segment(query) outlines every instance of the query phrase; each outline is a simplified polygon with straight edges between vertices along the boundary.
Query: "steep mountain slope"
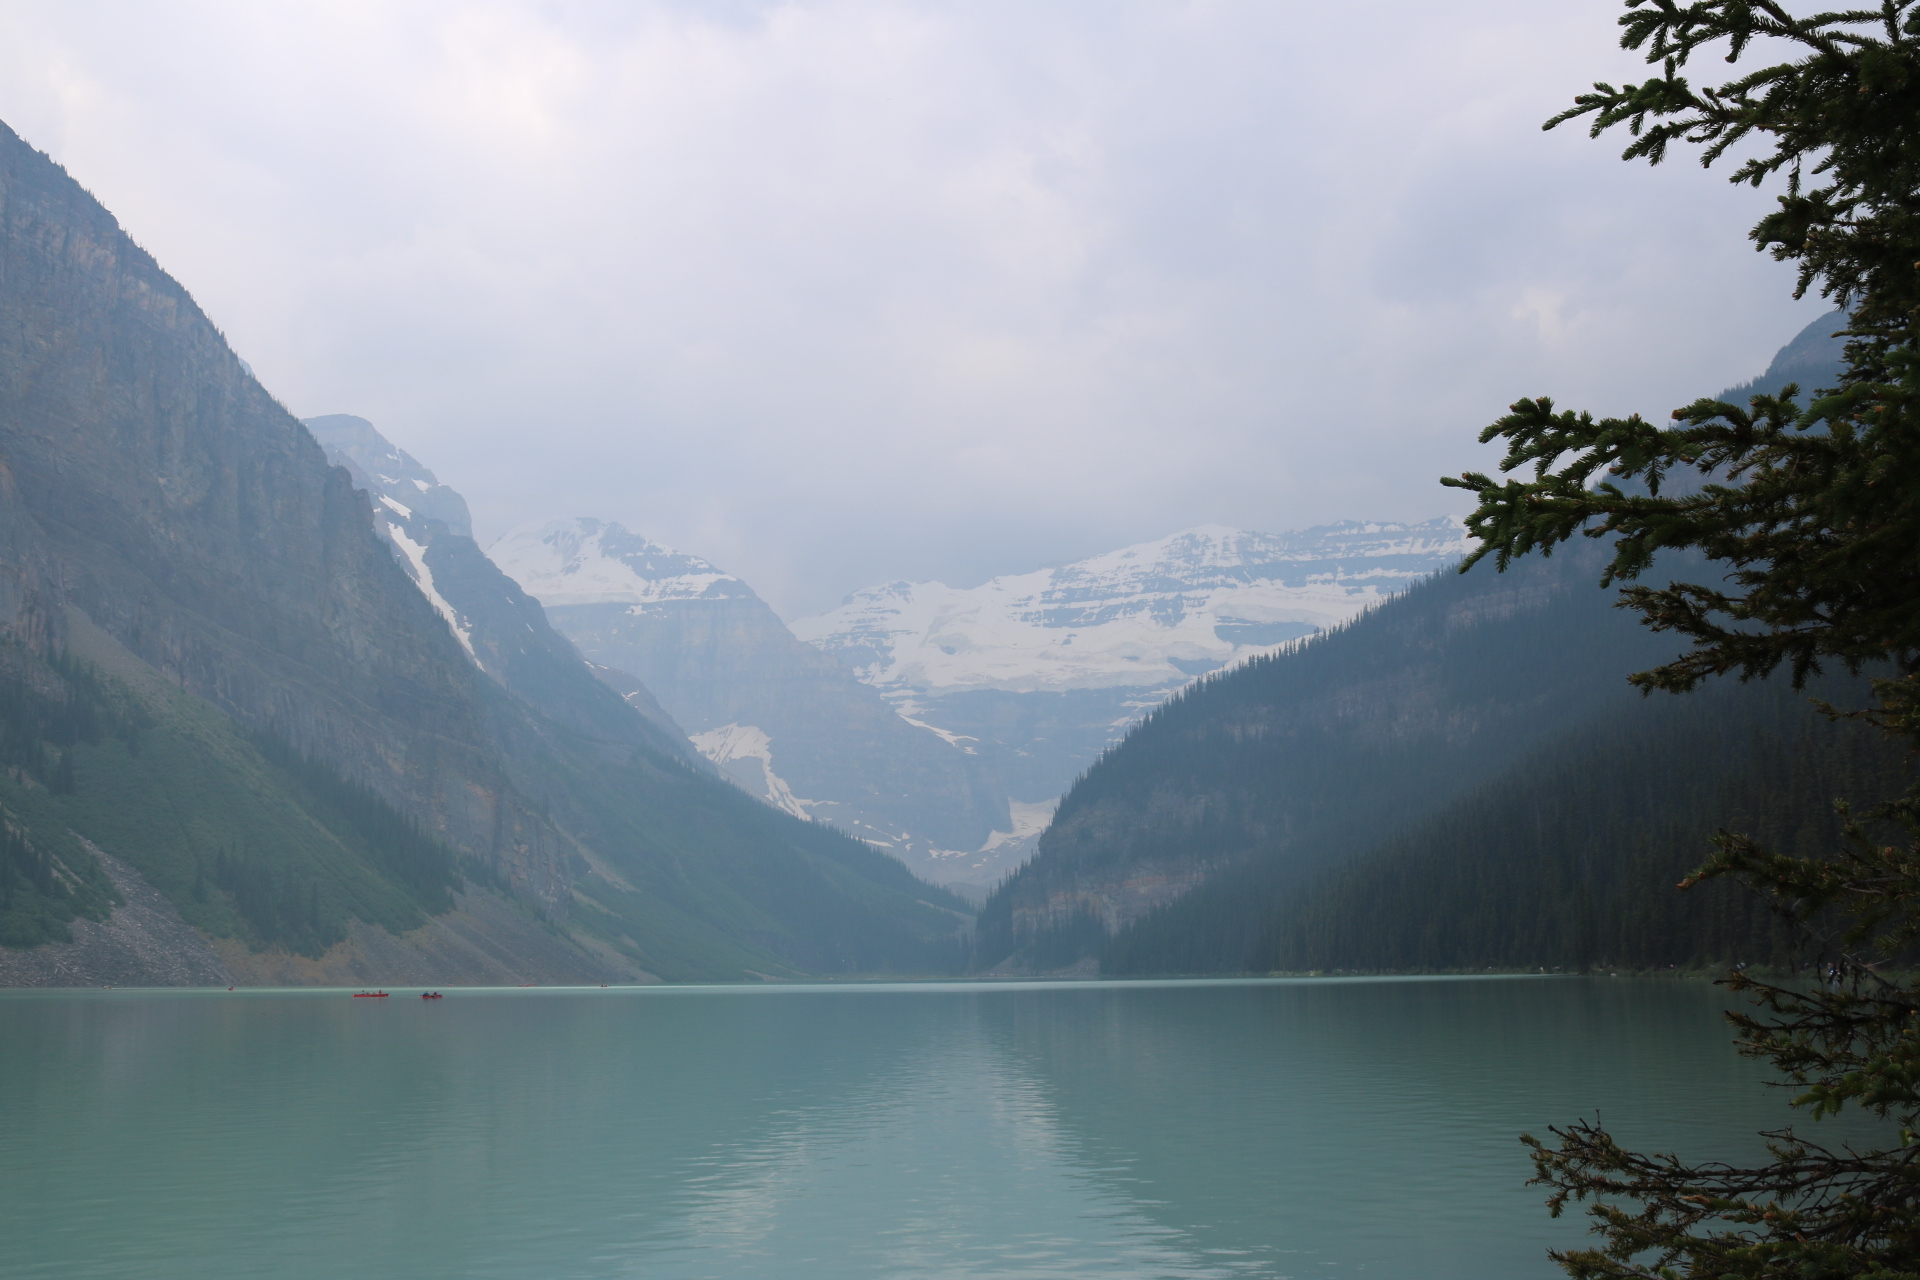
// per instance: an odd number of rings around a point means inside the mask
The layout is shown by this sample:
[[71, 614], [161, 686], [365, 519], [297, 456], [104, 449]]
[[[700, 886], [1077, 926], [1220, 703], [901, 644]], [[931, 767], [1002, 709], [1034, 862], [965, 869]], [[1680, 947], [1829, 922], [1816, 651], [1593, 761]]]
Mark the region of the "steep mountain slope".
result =
[[548, 618], [595, 663], [631, 675], [653, 693], [703, 752], [746, 789], [790, 813], [841, 827], [896, 855], [921, 874], [944, 880], [955, 850], [973, 850], [1011, 824], [999, 780], [981, 760], [932, 731], [903, 720], [882, 698], [821, 652], [798, 641], [744, 582], [700, 559], [649, 542], [615, 525], [581, 518], [515, 529], [490, 548], [490, 554], [528, 593], [545, 603]]
[[[584, 733], [536, 709], [489, 677], [376, 532], [368, 501], [298, 422], [253, 379], [191, 299], [65, 172], [0, 125], [0, 633], [20, 650], [15, 708], [44, 707], [6, 724], [21, 758], [1, 819], [33, 894], [96, 916], [111, 899], [87, 842], [157, 886], [185, 915], [196, 891], [230, 908], [228, 926], [211, 905], [198, 927], [239, 946], [222, 954], [249, 974], [301, 980], [358, 978], [362, 961], [395, 972], [443, 964], [441, 977], [723, 977], [824, 966], [936, 964], [962, 924], [957, 904], [855, 841], [773, 814], [653, 746]], [[148, 733], [82, 732], [93, 679], [100, 703], [178, 747], [147, 788], [106, 804], [119, 780], [161, 765], [129, 749]], [[283, 914], [303, 905], [349, 934], [272, 937], [238, 924], [252, 898]], [[298, 862], [247, 813], [278, 813], [275, 830], [306, 830], [310, 856]], [[409, 830], [447, 861], [425, 879], [406, 868]], [[200, 776], [227, 800], [187, 803], [181, 780]], [[366, 873], [379, 883], [351, 905], [326, 913]], [[342, 806], [378, 817], [364, 830], [336, 812]]]
[[[1275, 536], [1208, 525], [1063, 566], [999, 578], [964, 591], [936, 583], [896, 583], [857, 592], [833, 612], [794, 623], [795, 634], [838, 658], [909, 718], [931, 725], [998, 764], [1017, 812], [1037, 830], [1064, 790], [1138, 718], [1195, 677], [1339, 624], [1464, 554], [1460, 526], [1438, 519], [1415, 525], [1351, 522]], [[975, 857], [976, 873], [989, 882], [1019, 863], [1029, 841], [1002, 841]]]
[[[1603, 551], [1583, 542], [1498, 575], [1485, 563], [1469, 575], [1440, 574], [1336, 631], [1202, 682], [1151, 716], [1069, 793], [1033, 860], [985, 905], [980, 922], [979, 964], [1042, 969], [1095, 962], [1114, 972], [1233, 971], [1300, 951], [1277, 921], [1297, 907], [1315, 920], [1337, 919], [1351, 955], [1375, 908], [1414, 901], [1396, 888], [1420, 882], [1407, 868], [1442, 842], [1421, 824], [1507, 769], [1509, 799], [1544, 781], [1528, 772], [1536, 756], [1609, 715], [1650, 727], [1656, 723], [1623, 677], [1672, 655], [1675, 643], [1645, 630], [1597, 584]], [[1837, 318], [1823, 317], [1742, 393], [1825, 379], [1818, 361]], [[1314, 879], [1333, 863], [1388, 854], [1401, 858], [1393, 878], [1348, 878], [1345, 915], [1299, 905], [1336, 881]], [[1606, 761], [1583, 760], [1592, 790], [1643, 787]], [[1737, 698], [1727, 704], [1757, 724], [1765, 717]], [[1672, 573], [1700, 572], [1702, 565], [1675, 561]]]
[[540, 606], [487, 558], [472, 538], [467, 504], [461, 494], [439, 483], [431, 471], [385, 439], [367, 420], [351, 415], [328, 415], [303, 420], [334, 464], [347, 468], [355, 486], [372, 498], [374, 523], [394, 550], [396, 559], [483, 671], [554, 719], [598, 739], [659, 750], [705, 768], [707, 763], [641, 682], [612, 673], [601, 679], [570, 642], [553, 630]]

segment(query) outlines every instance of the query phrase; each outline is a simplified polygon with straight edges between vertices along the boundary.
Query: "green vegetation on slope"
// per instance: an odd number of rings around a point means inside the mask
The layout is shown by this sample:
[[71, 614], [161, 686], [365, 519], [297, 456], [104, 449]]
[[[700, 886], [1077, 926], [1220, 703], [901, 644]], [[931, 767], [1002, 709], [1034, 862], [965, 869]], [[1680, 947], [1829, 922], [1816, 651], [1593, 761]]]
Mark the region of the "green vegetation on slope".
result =
[[[187, 921], [213, 935], [315, 957], [345, 938], [355, 918], [399, 934], [450, 908], [464, 878], [492, 879], [486, 870], [455, 854], [380, 797], [268, 734], [244, 731], [216, 708], [154, 680], [130, 685], [74, 660], [40, 658], [7, 643], [0, 654], [0, 944], [19, 947], [66, 940], [75, 917], [105, 920], [117, 897], [82, 838], [130, 864], [172, 901]], [[830, 827], [796, 822], [719, 780], [647, 748], [609, 747], [547, 722], [547, 751], [525, 756], [522, 782], [588, 855], [567, 924], [669, 980], [729, 980], [757, 971], [786, 977], [811, 972], [948, 972], [959, 966], [967, 904], [915, 878], [901, 863]]]
[[[1525, 860], [1537, 848], [1490, 827], [1469, 852], [1432, 828], [1443, 808], [1456, 816], [1499, 777], [1532, 810], [1553, 805], [1548, 760], [1589, 752], [1566, 771], [1567, 797], [1640, 794], [1638, 733], [1667, 734], [1672, 712], [1632, 696], [1625, 676], [1674, 655], [1675, 643], [1647, 630], [1595, 585], [1605, 563], [1599, 548], [1578, 540], [1548, 561], [1516, 562], [1506, 574], [1442, 575], [1305, 646], [1202, 680], [1142, 722], [1071, 789], [1035, 859], [982, 908], [976, 963], [986, 968], [1009, 956], [1039, 972], [1097, 957], [1105, 974], [1241, 972], [1267, 969], [1534, 966], [1597, 962], [1671, 964], [1653, 948], [1611, 941], [1585, 896], [1544, 898], [1523, 936], [1554, 941], [1507, 951], [1497, 960], [1457, 929], [1441, 929], [1432, 942], [1366, 953], [1357, 941], [1280, 942], [1308, 918], [1345, 921], [1344, 909], [1319, 901], [1371, 857], [1398, 859], [1399, 874], [1435, 885], [1489, 861]], [[1022, 928], [1016, 912], [1051, 894], [1069, 902], [1078, 890], [1171, 870], [1204, 874], [1197, 890], [1132, 922], [1113, 937], [1093, 910], [1058, 912]], [[1810, 323], [1758, 378], [1724, 395], [1772, 394], [1789, 382], [1838, 381], [1842, 312]], [[1739, 895], [1710, 890], [1668, 904], [1686, 956], [1760, 953], [1770, 925], [1749, 907], [1726, 907], [1753, 927], [1722, 925], [1706, 951], [1701, 901], [1733, 902]], [[1729, 787], [1746, 758], [1752, 734], [1728, 725], [1721, 748], [1687, 763]], [[1790, 749], [1807, 709], [1768, 721], [1742, 693], [1717, 704], [1742, 724], [1759, 715]], [[1629, 821], [1653, 813], [1646, 806], [1608, 818], [1609, 831], [1646, 846], [1657, 838]], [[1698, 572], [1700, 557], [1667, 552], [1650, 580]], [[1409, 895], [1407, 929], [1431, 927], [1431, 903]], [[1831, 823], [1830, 795], [1800, 797], [1812, 823]], [[1689, 867], [1666, 868], [1652, 853], [1642, 875], [1665, 876], [1663, 894]], [[1401, 927], [1382, 902], [1367, 928], [1398, 937]], [[1664, 491], [1699, 491], [1698, 475], [1670, 474]], [[1590, 733], [1616, 734], [1618, 752], [1600, 750]], [[1448, 898], [1467, 917], [1483, 919], [1483, 908]], [[1591, 927], [1593, 946], [1565, 947]], [[1608, 849], [1600, 864], [1627, 866]]]
[[160, 686], [139, 691], [65, 658], [43, 660], [10, 643], [0, 664], [0, 746], [7, 772], [0, 780], [0, 816], [7, 828], [0, 864], [0, 943], [15, 947], [66, 939], [75, 916], [104, 920], [114, 899], [110, 883], [76, 836], [127, 862], [164, 893], [189, 922], [213, 935], [315, 956], [345, 937], [354, 918], [400, 933], [449, 908], [461, 880], [452, 854], [376, 795], [265, 735], [248, 734], [211, 706]]
[[519, 780], [529, 793], [550, 796], [552, 816], [589, 852], [591, 871], [576, 881], [570, 925], [598, 938], [648, 971], [668, 980], [736, 980], [748, 973], [953, 972], [963, 959], [960, 931], [971, 911], [963, 900], [918, 879], [899, 861], [829, 826], [795, 821], [728, 784], [670, 757], [638, 747], [615, 756], [556, 726], [549, 772]]

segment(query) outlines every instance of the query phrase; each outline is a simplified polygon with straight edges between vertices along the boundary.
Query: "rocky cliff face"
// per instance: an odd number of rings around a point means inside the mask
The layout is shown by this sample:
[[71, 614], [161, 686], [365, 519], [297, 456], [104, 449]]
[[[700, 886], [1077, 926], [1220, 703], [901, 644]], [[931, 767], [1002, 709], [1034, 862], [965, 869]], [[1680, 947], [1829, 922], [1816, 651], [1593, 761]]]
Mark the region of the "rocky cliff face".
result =
[[482, 853], [545, 911], [559, 911], [567, 893], [566, 851], [508, 786], [474, 687], [478, 673], [374, 535], [367, 504], [298, 422], [250, 376], [182, 287], [122, 233], [113, 218], [51, 162], [8, 132], [0, 133], [0, 291], [0, 444], [10, 478], [5, 523], [17, 543], [10, 631], [21, 639], [59, 638], [51, 601], [77, 608], [151, 666], [250, 726], [278, 734], [421, 814], [458, 846]]
[[582, 518], [514, 530], [489, 552], [532, 595], [542, 600], [553, 623], [595, 663], [628, 673], [652, 692], [704, 753], [747, 790], [785, 811], [848, 830], [895, 855], [922, 874], [945, 881], [956, 858], [1012, 827], [1003, 788], [989, 764], [936, 731], [911, 722], [821, 650], [799, 642], [744, 582], [703, 560], [665, 548], [611, 524]]
[[[596, 679], [456, 528], [464, 513], [437, 484], [417, 489], [422, 505], [377, 528], [369, 495], [249, 373], [189, 296], [61, 169], [0, 125], [0, 640], [11, 652], [9, 770], [0, 782], [7, 877], [0, 913], [60, 901], [65, 876], [113, 892], [81, 839], [142, 873], [198, 927], [231, 941], [251, 919], [255, 948], [222, 956], [229, 971], [269, 972], [277, 937], [322, 939], [283, 972], [303, 980], [341, 979], [362, 959], [487, 954], [494, 971], [577, 980], [936, 965], [959, 926], [958, 904], [856, 842], [764, 810], [669, 752], [669, 735]], [[279, 832], [303, 850], [297, 867], [280, 855]], [[552, 928], [523, 930], [529, 908]], [[427, 915], [438, 942], [409, 926]], [[115, 778], [145, 789], [116, 795]]]

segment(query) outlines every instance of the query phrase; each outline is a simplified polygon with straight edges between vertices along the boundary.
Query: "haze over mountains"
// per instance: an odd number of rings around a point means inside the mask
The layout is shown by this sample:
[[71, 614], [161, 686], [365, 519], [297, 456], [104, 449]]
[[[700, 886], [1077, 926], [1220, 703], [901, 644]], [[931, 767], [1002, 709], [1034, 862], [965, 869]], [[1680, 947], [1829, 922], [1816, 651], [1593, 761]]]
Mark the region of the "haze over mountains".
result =
[[[1690, 702], [1638, 696], [1625, 677], [1670, 659], [1681, 644], [1644, 626], [1599, 585], [1604, 548], [1579, 538], [1553, 555], [1429, 579], [1344, 626], [1199, 682], [1155, 711], [1069, 791], [1034, 855], [981, 909], [974, 962], [1001, 972], [1209, 973], [1349, 967], [1360, 969], [1685, 964], [1771, 954], [1776, 941], [1764, 905], [1720, 884], [1680, 900], [1670, 886], [1703, 858], [1711, 831], [1723, 823], [1802, 843], [1837, 834], [1832, 794], [1883, 794], [1907, 764], [1858, 724], [1826, 722], [1780, 681], [1718, 682]], [[1799, 383], [1804, 392], [1837, 381], [1841, 315], [1810, 324], [1758, 379], [1722, 394], [1731, 400]], [[1819, 691], [1842, 707], [1861, 693], [1860, 681], [1832, 678]], [[1668, 560], [1661, 571], [1690, 579], [1712, 570], [1695, 560]]]
[[747, 584], [704, 559], [663, 547], [614, 524], [583, 518], [523, 527], [488, 550], [593, 662], [637, 675], [710, 758], [749, 791], [792, 813], [834, 823], [898, 855], [917, 872], [942, 882], [984, 891], [1025, 857], [1062, 791], [1140, 716], [1195, 676], [1339, 623], [1458, 558], [1465, 548], [1458, 525], [1443, 519], [1412, 525], [1350, 523], [1281, 536], [1203, 527], [1080, 562], [958, 590], [936, 583], [899, 583], [855, 593], [834, 613], [784, 626]]
[[962, 904], [861, 842], [762, 806], [692, 763], [667, 730], [593, 677], [533, 603], [460, 533], [460, 510], [424, 476], [404, 501], [380, 480], [381, 526], [368, 494], [249, 373], [190, 297], [54, 162], [0, 127], [0, 702], [6, 707], [0, 754], [0, 982], [619, 981], [954, 966], [968, 921]]
[[616, 525], [582, 518], [512, 531], [489, 550], [497, 563], [546, 606], [549, 619], [594, 663], [636, 676], [715, 763], [747, 790], [797, 817], [832, 823], [899, 857], [920, 874], [935, 873], [950, 850], [973, 850], [1010, 825], [1003, 787], [990, 764], [896, 715], [888, 704], [825, 654], [797, 640], [748, 585], [703, 560], [659, 546]]
[[[713, 564], [596, 519], [555, 520], [514, 530], [481, 554], [462, 497], [361, 417], [330, 414], [305, 423], [373, 501], [374, 523], [394, 547], [397, 560], [481, 668], [561, 718], [605, 732], [605, 690], [582, 678], [581, 660], [660, 732], [651, 745], [702, 762], [777, 809], [852, 833], [928, 878], [980, 896], [1029, 855], [1061, 792], [1138, 718], [1193, 678], [1352, 618], [1465, 553], [1460, 527], [1443, 518], [1416, 525], [1353, 522], [1281, 536], [1205, 527], [1080, 562], [958, 590], [936, 583], [900, 583], [856, 593], [836, 612], [786, 627], [744, 581]], [[538, 601], [554, 631], [527, 615]]]
[[[57, 165], [0, 127], [0, 983], [737, 980], [874, 972], [1235, 972], [1280, 966], [1524, 963], [1514, 937], [1544, 956], [1644, 955], [1644, 905], [1680, 850], [1672, 805], [1621, 802], [1691, 770], [1693, 795], [1764, 797], [1781, 830], [1817, 829], [1819, 796], [1791, 780], [1890, 768], [1834, 731], [1782, 740], [1789, 719], [1771, 688], [1727, 692], [1711, 722], [1647, 719], [1621, 680], [1665, 651], [1599, 588], [1589, 546], [1497, 573], [1442, 574], [1466, 549], [1455, 523], [1342, 523], [1281, 535], [1204, 526], [1081, 561], [963, 588], [903, 581], [854, 593], [836, 610], [786, 626], [748, 584], [722, 567], [599, 519], [569, 518], [520, 528], [482, 552], [460, 494], [353, 414], [296, 420], [260, 385], [186, 293]], [[1829, 374], [1831, 316], [1794, 340], [1744, 394]], [[1758, 923], [1725, 915], [1712, 946], [1763, 945]], [[1547, 768], [1570, 798], [1550, 814], [1531, 801]]]
[[934, 582], [898, 582], [853, 593], [836, 611], [794, 623], [795, 634], [832, 654], [902, 711], [999, 762], [1015, 801], [1051, 803], [1134, 720], [1194, 678], [1344, 622], [1462, 557], [1467, 546], [1459, 524], [1441, 517], [1419, 524], [1350, 522], [1276, 535], [1206, 525], [1060, 567], [998, 578], [966, 590]]

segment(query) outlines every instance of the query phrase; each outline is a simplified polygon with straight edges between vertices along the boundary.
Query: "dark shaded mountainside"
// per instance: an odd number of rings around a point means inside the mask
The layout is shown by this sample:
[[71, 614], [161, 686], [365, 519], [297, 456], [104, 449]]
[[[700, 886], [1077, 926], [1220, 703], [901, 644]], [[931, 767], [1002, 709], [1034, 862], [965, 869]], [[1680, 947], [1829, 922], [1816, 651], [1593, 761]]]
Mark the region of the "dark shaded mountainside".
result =
[[378, 533], [366, 493], [249, 374], [193, 300], [58, 166], [0, 125], [0, 930], [0, 982], [363, 981], [630, 981], [950, 967], [966, 923], [964, 905], [846, 835], [771, 811], [692, 762], [680, 736], [595, 680], [527, 597], [451, 532], [429, 565], [465, 608], [447, 618]]
[[[1712, 831], [1728, 825], [1798, 848], [1838, 833], [1832, 798], [1886, 796], [1905, 764], [1858, 724], [1828, 722], [1781, 682], [1729, 683], [1685, 699], [1640, 697], [1624, 677], [1674, 656], [1676, 642], [1647, 630], [1598, 586], [1604, 548], [1581, 539], [1551, 557], [1436, 576], [1335, 632], [1196, 684], [1148, 717], [1068, 792], [1035, 857], [988, 899], [976, 935], [975, 966], [1003, 972], [1097, 971], [1108, 974], [1677, 965], [1775, 958], [1782, 944], [1766, 915], [1729, 885], [1675, 894], [1673, 884], [1705, 856]], [[1831, 384], [1838, 369], [1837, 314], [1819, 319], [1778, 355], [1766, 374], [1726, 395]], [[1862, 682], [1830, 677], [1815, 692], [1843, 706], [1862, 697]], [[1664, 571], [1681, 577], [1707, 572], [1702, 562], [1673, 560]]]

